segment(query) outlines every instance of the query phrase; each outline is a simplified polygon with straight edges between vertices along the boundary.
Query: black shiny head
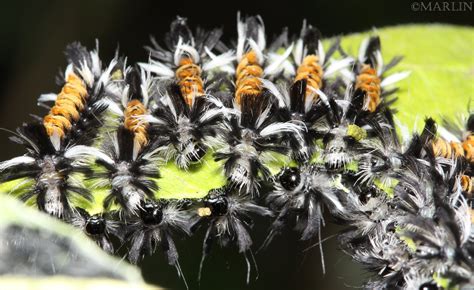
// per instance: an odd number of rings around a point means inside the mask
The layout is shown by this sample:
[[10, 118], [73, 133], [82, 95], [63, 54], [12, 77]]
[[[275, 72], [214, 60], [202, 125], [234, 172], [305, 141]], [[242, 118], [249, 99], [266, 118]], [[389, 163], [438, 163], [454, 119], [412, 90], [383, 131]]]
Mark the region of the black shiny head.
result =
[[382, 172], [388, 170], [392, 167], [391, 161], [387, 158], [385, 159], [378, 157], [372, 156], [370, 159], [370, 164], [371, 170], [373, 173], [377, 173]]
[[101, 235], [105, 233], [106, 223], [105, 224], [105, 219], [101, 216], [97, 215], [93, 215], [87, 219], [85, 227], [87, 234], [92, 235]]
[[395, 233], [397, 226], [397, 225], [396, 221], [394, 221], [390, 223], [386, 226], [386, 231], [388, 232]]
[[211, 191], [207, 197], [203, 200], [205, 206], [210, 208], [212, 215], [217, 216], [222, 216], [227, 214], [229, 205], [228, 198], [224, 194]]
[[437, 290], [442, 289], [434, 282], [427, 282], [420, 285], [419, 290]]
[[370, 163], [371, 168], [374, 168], [380, 165], [381, 163], [379, 159], [375, 157], [371, 156], [369, 161]]
[[371, 198], [378, 196], [379, 192], [379, 189], [374, 185], [370, 185], [363, 189], [362, 192], [360, 192], [359, 196], [359, 200], [364, 204], [368, 202]]
[[301, 177], [299, 169], [295, 167], [290, 167], [283, 169], [281, 173], [279, 175], [279, 179], [281, 186], [287, 190], [293, 190], [299, 185], [301, 181]]
[[140, 211], [140, 216], [143, 222], [148, 225], [157, 225], [161, 223], [163, 219], [163, 213], [159, 205], [152, 201], [147, 201], [142, 205], [142, 209]]

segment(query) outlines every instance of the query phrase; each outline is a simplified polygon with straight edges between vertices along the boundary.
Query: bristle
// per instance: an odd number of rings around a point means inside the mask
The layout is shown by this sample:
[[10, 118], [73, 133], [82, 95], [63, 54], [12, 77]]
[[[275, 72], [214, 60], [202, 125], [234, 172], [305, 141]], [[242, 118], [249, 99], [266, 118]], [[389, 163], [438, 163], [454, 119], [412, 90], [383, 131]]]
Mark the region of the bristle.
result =
[[141, 78], [138, 67], [134, 67], [127, 73], [125, 82], [129, 85], [129, 100], [133, 100], [135, 99], [141, 101], [143, 101], [143, 99], [141, 87]]
[[376, 55], [379, 51], [380, 53], [381, 47], [380, 38], [377, 36], [373, 36], [369, 39], [367, 47], [365, 51], [365, 56], [368, 64], [369, 64], [374, 68], [376, 68], [378, 63], [377, 62]]
[[317, 28], [310, 26], [303, 31], [303, 41], [308, 50], [308, 54], [315, 54], [318, 52], [318, 48], [319, 42], [321, 39], [321, 33]]
[[474, 132], [474, 114], [470, 114], [468, 119], [466, 127], [468, 131], [473, 132]]
[[84, 65], [92, 66], [89, 53], [86, 47], [85, 47], [78, 42], [74, 42], [66, 46], [65, 55], [68, 62], [73, 64], [77, 67], [79, 68], [83, 65], [86, 64]]

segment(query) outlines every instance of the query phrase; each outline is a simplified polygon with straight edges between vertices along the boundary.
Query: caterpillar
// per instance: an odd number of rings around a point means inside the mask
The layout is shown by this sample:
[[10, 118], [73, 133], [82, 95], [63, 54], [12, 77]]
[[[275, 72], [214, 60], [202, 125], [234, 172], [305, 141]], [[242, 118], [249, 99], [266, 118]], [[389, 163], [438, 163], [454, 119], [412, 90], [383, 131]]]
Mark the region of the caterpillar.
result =
[[[152, 134], [160, 136], [160, 153], [166, 160], [174, 159], [176, 164], [182, 169], [187, 169], [194, 164], [198, 164], [206, 154], [209, 147], [213, 147], [225, 130], [224, 122], [230, 110], [226, 110], [221, 100], [211, 94], [220, 83], [217, 77], [212, 77], [213, 69], [222, 59], [229, 58], [225, 53], [212, 61], [208, 55], [216, 56], [210, 51], [216, 46], [220, 45], [219, 39], [222, 31], [218, 29], [206, 33], [200, 30], [196, 32], [195, 38], [187, 25], [186, 19], [178, 17], [172, 24], [166, 43], [168, 49], [162, 48], [157, 42], [153, 40], [153, 48], [148, 47], [150, 54], [158, 59], [152, 60], [148, 63], [139, 63], [146, 70], [152, 72], [160, 78], [169, 79], [171, 83], [160, 82], [161, 93], [156, 95], [154, 99], [158, 106], [145, 116], [145, 120], [150, 123]], [[206, 77], [211, 77], [211, 85], [207, 85]]]
[[[325, 109], [319, 98], [320, 91], [324, 98], [327, 98], [321, 90], [330, 90], [331, 86], [338, 85], [334, 82], [332, 85], [327, 79], [352, 62], [352, 58], [346, 58], [338, 61], [330, 58], [337, 49], [339, 45], [339, 40], [334, 41], [326, 54], [323, 46], [320, 40], [321, 36], [319, 30], [309, 25], [308, 27], [304, 21], [300, 36], [297, 41], [292, 56], [294, 64], [287, 64], [288, 76], [293, 77], [291, 85], [288, 90], [284, 87], [277, 87], [267, 80], [262, 80], [264, 88], [268, 89], [278, 100], [279, 115], [281, 115], [282, 120], [289, 121], [306, 127], [302, 132], [303, 139], [290, 139], [289, 144], [292, 149], [294, 159], [303, 162], [307, 161], [314, 153], [315, 149], [314, 142], [317, 137], [315, 132], [311, 127], [319, 118], [325, 114]], [[280, 37], [283, 43], [288, 42], [286, 32]]]
[[[155, 192], [159, 189], [156, 181], [160, 176], [159, 170], [156, 164], [160, 159], [156, 149], [160, 146], [158, 140], [159, 136], [150, 134], [149, 125], [145, 118], [147, 114], [151, 92], [155, 85], [149, 73], [137, 67], [125, 67], [119, 84], [107, 93], [111, 99], [105, 102], [111, 104], [111, 110], [119, 113], [123, 119], [114, 135], [104, 142], [101, 154], [96, 154], [94, 163], [100, 167], [89, 175], [89, 179], [95, 181], [95, 187], [101, 187], [108, 183], [112, 185], [109, 193], [104, 200], [104, 209], [110, 211], [114, 203], [120, 206], [116, 213], [122, 231], [119, 239], [123, 242], [130, 241], [130, 249], [127, 254], [128, 260], [136, 265], [145, 255], [151, 255], [160, 244], [167, 256], [168, 263], [174, 266], [187, 287], [186, 280], [182, 272], [178, 259], [178, 253], [171, 237], [172, 232], [189, 233], [187, 226], [189, 222], [189, 218], [178, 202], [160, 200], [155, 198]], [[120, 114], [119, 105], [113, 102], [119, 99], [124, 112]]]
[[104, 208], [109, 208], [114, 203], [118, 203], [127, 214], [137, 215], [141, 204], [147, 196], [151, 199], [158, 188], [154, 179], [159, 177], [159, 170], [154, 164], [158, 158], [153, 152], [156, 147], [156, 143], [149, 134], [147, 123], [138, 118], [145, 114], [148, 101], [148, 89], [152, 86], [151, 81], [144, 73], [136, 68], [125, 69], [125, 72], [120, 99], [123, 107], [123, 120], [114, 134], [109, 137], [103, 144], [101, 154], [96, 154], [95, 163], [99, 166], [99, 170], [90, 174], [90, 179], [95, 180], [97, 188], [110, 182], [112, 186], [110, 193], [104, 200]]
[[[260, 17], [248, 17], [243, 22], [238, 14], [238, 40], [236, 53], [237, 61], [234, 74], [236, 83], [231, 97], [235, 112], [229, 120], [229, 131], [224, 140], [226, 145], [214, 154], [216, 160], [225, 162], [224, 168], [225, 174], [231, 184], [239, 189], [242, 193], [258, 195], [261, 180], [269, 178], [269, 170], [264, 164], [270, 151], [285, 154], [288, 150], [288, 146], [278, 143], [282, 138], [294, 134], [298, 134], [302, 130], [301, 126], [287, 122], [279, 122], [272, 115], [274, 108], [275, 98], [269, 90], [265, 90], [260, 84], [263, 80], [258, 72], [263, 69], [262, 77], [275, 75], [282, 70], [281, 65], [291, 52], [292, 46], [285, 51], [286, 52], [271, 63], [264, 64], [264, 52], [266, 45], [263, 22]], [[245, 44], [250, 48], [245, 52]]]
[[54, 105], [42, 121], [25, 124], [18, 129], [12, 140], [26, 148], [28, 154], [3, 162], [0, 168], [2, 182], [23, 178], [23, 184], [29, 184], [29, 189], [22, 194], [22, 200], [26, 201], [35, 198], [38, 209], [59, 218], [67, 219], [76, 211], [69, 200], [72, 196], [92, 201], [92, 195], [83, 185], [77, 175], [89, 171], [83, 160], [97, 151], [93, 149], [89, 150], [87, 146], [93, 142], [101, 125], [100, 116], [107, 107], [99, 102], [101, 88], [109, 81], [110, 68], [114, 65], [113, 60], [106, 70], [102, 69], [97, 51], [89, 52], [77, 42], [67, 47], [66, 53], [69, 63], [65, 73], [65, 83], [58, 95], [50, 94], [40, 96], [39, 103], [54, 101]]

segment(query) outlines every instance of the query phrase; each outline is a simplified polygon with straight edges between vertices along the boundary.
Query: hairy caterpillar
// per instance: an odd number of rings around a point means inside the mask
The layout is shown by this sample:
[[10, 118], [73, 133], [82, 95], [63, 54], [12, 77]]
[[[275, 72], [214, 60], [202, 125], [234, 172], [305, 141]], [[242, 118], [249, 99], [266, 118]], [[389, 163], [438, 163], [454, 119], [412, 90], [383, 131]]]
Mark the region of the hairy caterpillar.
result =
[[40, 123], [25, 124], [17, 130], [17, 134], [11, 140], [22, 145], [28, 150], [26, 155], [2, 162], [1, 169], [1, 177], [2, 181], [24, 178], [24, 183], [30, 183], [30, 189], [22, 195], [22, 200], [27, 201], [35, 197], [38, 208], [52, 215], [62, 218], [69, 218], [74, 211], [70, 203], [70, 195], [76, 195], [91, 201], [92, 196], [75, 174], [83, 173], [88, 171], [83, 159], [90, 153], [86, 150], [86, 145], [90, 145], [94, 139], [102, 123], [100, 117], [106, 108], [104, 104], [99, 103], [100, 92], [110, 79], [110, 71], [114, 64], [113, 60], [107, 69], [103, 70], [96, 51], [89, 52], [77, 42], [67, 47], [66, 53], [69, 63], [65, 73], [65, 82], [59, 94], [49, 94], [40, 96], [39, 103], [54, 101], [54, 105]]
[[281, 138], [293, 134], [298, 134], [302, 127], [288, 122], [277, 122], [272, 115], [275, 98], [270, 91], [262, 87], [263, 77], [270, 77], [281, 71], [280, 66], [292, 50], [292, 45], [280, 56], [271, 63], [265, 63], [264, 56], [266, 45], [263, 22], [260, 17], [250, 17], [242, 21], [239, 14], [238, 19], [238, 40], [236, 52], [237, 60], [235, 71], [235, 87], [232, 95], [233, 105], [236, 111], [230, 120], [230, 130], [225, 139], [226, 145], [215, 153], [216, 160], [225, 160], [225, 173], [231, 184], [239, 188], [242, 193], [257, 195], [260, 187], [260, 181], [269, 177], [269, 172], [264, 163], [268, 152], [286, 153], [288, 149], [285, 144], [278, 144]]
[[219, 39], [222, 33], [219, 28], [208, 32], [198, 29], [194, 35], [186, 24], [186, 19], [178, 17], [171, 25], [170, 31], [166, 37], [166, 48], [162, 47], [152, 38], [153, 48], [147, 47], [151, 54], [156, 60], [150, 59], [149, 63], [140, 63], [141, 67], [155, 74], [160, 80], [160, 93], [155, 96], [156, 106], [145, 118], [151, 125], [152, 134], [160, 135], [161, 154], [167, 159], [173, 159], [180, 168], [185, 169], [194, 164], [199, 163], [206, 153], [209, 147], [213, 147], [225, 130], [224, 122], [228, 113], [221, 100], [211, 95], [219, 85], [218, 76], [214, 76], [213, 69], [223, 61], [229, 58], [228, 53], [211, 59], [209, 55], [216, 56], [210, 51], [222, 45]]

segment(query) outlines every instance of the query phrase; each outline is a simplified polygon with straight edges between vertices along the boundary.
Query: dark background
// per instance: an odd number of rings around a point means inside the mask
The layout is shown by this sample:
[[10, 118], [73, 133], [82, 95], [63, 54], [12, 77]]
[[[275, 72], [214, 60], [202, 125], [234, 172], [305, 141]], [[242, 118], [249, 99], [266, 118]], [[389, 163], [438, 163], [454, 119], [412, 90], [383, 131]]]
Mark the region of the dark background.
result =
[[[0, 127], [12, 130], [25, 121], [31, 120], [30, 114], [44, 115], [45, 111], [36, 107], [36, 99], [40, 94], [59, 91], [55, 84], [55, 75], [66, 66], [62, 51], [71, 41], [79, 41], [91, 48], [95, 47], [95, 39], [100, 40], [100, 56], [108, 62], [119, 44], [121, 52], [128, 56], [130, 62], [147, 60], [147, 54], [142, 46], [149, 43], [149, 35], [155, 35], [158, 39], [169, 29], [169, 24], [176, 15], [188, 17], [191, 26], [200, 25], [206, 28], [222, 26], [225, 32], [225, 40], [233, 39], [236, 34], [236, 13], [239, 9], [244, 14], [260, 14], [264, 19], [268, 35], [276, 35], [285, 26], [289, 26], [291, 32], [298, 32], [304, 18], [317, 27], [328, 37], [367, 30], [371, 28], [410, 23], [429, 23], [434, 22], [472, 25], [473, 12], [414, 12], [411, 8], [412, 1], [341, 1], [329, 0], [262, 2], [222, 1], [212, 4], [201, 1], [186, 2], [180, 1], [151, 1], [100, 0], [96, 1], [10, 1], [2, 3], [0, 10]], [[324, 277], [321, 272], [319, 251], [315, 248], [306, 252], [302, 252], [310, 243], [300, 243], [295, 236], [289, 233], [280, 237], [265, 251], [257, 255], [260, 276], [257, 281], [252, 280], [249, 286], [245, 285], [245, 260], [236, 254], [236, 249], [214, 249], [214, 255], [206, 261], [200, 289], [340, 289], [357, 287], [369, 276], [362, 269], [336, 250], [335, 238], [324, 243], [327, 272]], [[158, 254], [145, 260], [144, 275], [147, 281], [174, 289], [182, 288], [183, 284], [176, 276], [173, 268], [167, 266], [162, 256]], [[196, 280], [201, 248], [202, 234], [187, 241], [178, 241], [183, 270], [192, 289], [199, 289]], [[10, 132], [0, 131], [0, 161], [22, 154], [23, 149], [7, 141]], [[257, 225], [254, 233], [257, 246], [265, 236], [266, 225]], [[341, 229], [329, 225], [324, 232], [324, 237], [332, 235]], [[251, 275], [255, 279], [255, 270]]]

